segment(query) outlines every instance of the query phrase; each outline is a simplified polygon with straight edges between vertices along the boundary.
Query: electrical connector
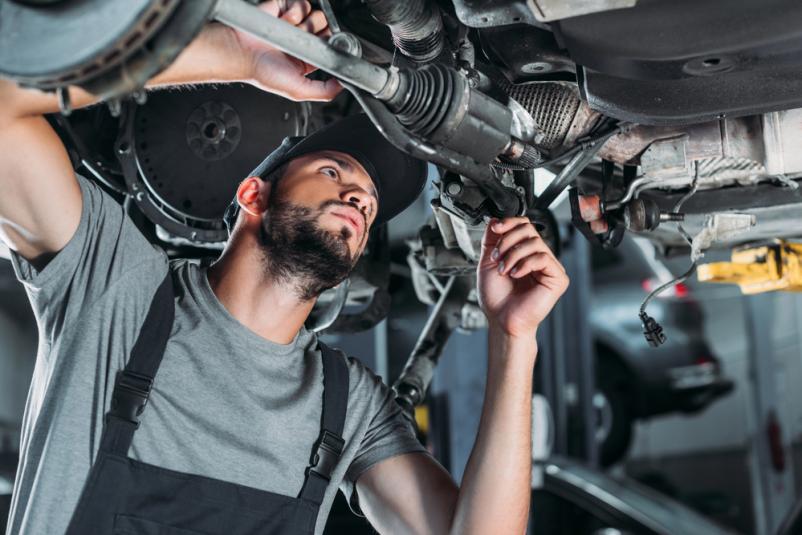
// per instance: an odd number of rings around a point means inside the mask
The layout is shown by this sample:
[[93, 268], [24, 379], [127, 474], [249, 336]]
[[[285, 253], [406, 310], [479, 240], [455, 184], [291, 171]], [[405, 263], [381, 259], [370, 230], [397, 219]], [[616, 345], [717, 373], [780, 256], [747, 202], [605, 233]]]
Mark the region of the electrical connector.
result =
[[645, 312], [641, 312], [639, 315], [643, 326], [643, 333], [646, 340], [651, 347], [657, 347], [666, 342], [667, 338], [663, 331], [663, 327], [652, 317]]

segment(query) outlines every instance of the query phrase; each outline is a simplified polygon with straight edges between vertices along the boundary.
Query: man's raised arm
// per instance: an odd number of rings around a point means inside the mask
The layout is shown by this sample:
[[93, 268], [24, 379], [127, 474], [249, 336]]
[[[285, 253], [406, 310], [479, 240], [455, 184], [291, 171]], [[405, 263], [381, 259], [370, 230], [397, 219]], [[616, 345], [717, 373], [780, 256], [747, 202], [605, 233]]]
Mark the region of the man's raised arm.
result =
[[413, 453], [390, 458], [371, 467], [357, 481], [360, 503], [369, 520], [381, 533], [445, 534], [520, 534], [525, 532], [528, 518], [531, 488], [531, 413], [532, 379], [537, 350], [535, 338], [537, 328], [569, 285], [563, 268], [526, 218], [510, 218], [490, 223], [485, 233], [477, 275], [480, 302], [489, 320], [488, 369], [483, 408], [478, 433], [460, 487], [456, 486], [446, 471], [429, 456]]
[[[0, 168], [0, 239], [40, 270], [70, 240], [77, 228], [82, 210], [81, 194], [65, 149], [60, 140], [43, 116], [58, 110], [56, 96], [38, 91], [21, 89], [13, 82], [0, 79]], [[297, 100], [329, 100], [338, 92], [339, 86], [333, 81], [327, 82], [313, 81], [303, 76], [312, 70], [309, 66], [220, 24], [209, 24], [172, 65], [149, 82], [148, 87], [214, 82], [246, 81], [268, 91]], [[323, 35], [328, 31], [326, 19], [320, 11], [312, 11], [308, 1], [288, 1], [286, 12], [278, 13], [278, 3], [273, 1], [262, 4], [263, 9], [312, 33]], [[77, 108], [93, 104], [97, 99], [81, 89], [70, 88], [70, 102]]]

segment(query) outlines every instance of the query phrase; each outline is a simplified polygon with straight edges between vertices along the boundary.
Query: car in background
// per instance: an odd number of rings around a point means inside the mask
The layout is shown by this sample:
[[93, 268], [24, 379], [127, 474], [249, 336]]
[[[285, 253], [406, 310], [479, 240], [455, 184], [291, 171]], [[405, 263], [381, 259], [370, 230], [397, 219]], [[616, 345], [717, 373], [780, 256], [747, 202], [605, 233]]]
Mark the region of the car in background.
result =
[[734, 383], [723, 375], [719, 359], [714, 355], [705, 339], [703, 312], [687, 286], [681, 283], [665, 291], [650, 302], [648, 311], [663, 327], [668, 341], [657, 348], [649, 346], [644, 338], [638, 313], [642, 302], [651, 291], [674, 277], [665, 265], [656, 258], [654, 245], [646, 239], [627, 236], [617, 249], [591, 248], [592, 296], [591, 326], [597, 358], [596, 372], [598, 393], [594, 400], [598, 416], [597, 440], [600, 446], [600, 461], [603, 466], [609, 466], [623, 459], [631, 442], [633, 421], [675, 412], [695, 413], [703, 409], [715, 400], [731, 391]]
[[598, 470], [591, 469], [571, 459], [553, 456], [534, 464], [532, 506], [536, 514], [528, 532], [532, 535], [546, 534], [551, 535], [673, 535], [677, 534], [734, 535], [734, 532], [720, 526], [684, 505], [664, 495], [625, 477], [613, 477]]

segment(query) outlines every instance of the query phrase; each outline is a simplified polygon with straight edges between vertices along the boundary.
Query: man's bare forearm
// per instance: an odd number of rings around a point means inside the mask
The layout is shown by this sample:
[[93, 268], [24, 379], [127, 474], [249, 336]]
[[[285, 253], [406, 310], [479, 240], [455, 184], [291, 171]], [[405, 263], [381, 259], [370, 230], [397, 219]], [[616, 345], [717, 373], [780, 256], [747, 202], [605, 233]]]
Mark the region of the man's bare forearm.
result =
[[460, 534], [475, 533], [524, 533], [527, 523], [530, 499], [531, 447], [531, 408], [532, 376], [537, 350], [535, 336], [514, 337], [491, 325], [488, 336], [488, 371], [483, 408], [477, 438], [468, 462], [461, 486], [451, 532]]
[[[171, 65], [148, 82], [146, 87], [150, 88], [198, 83], [230, 82], [245, 79], [251, 74], [250, 55], [238, 53], [235, 37], [229, 29], [220, 25], [213, 24], [205, 28], [201, 33], [179, 56]], [[12, 81], [0, 80], [0, 101], [4, 102], [3, 111], [0, 111], [0, 120], [8, 121], [16, 119], [41, 115], [58, 111], [58, 106], [55, 94], [32, 90], [25, 90], [18, 87]], [[98, 97], [76, 87], [71, 87], [69, 91], [71, 105], [76, 109], [97, 103]]]

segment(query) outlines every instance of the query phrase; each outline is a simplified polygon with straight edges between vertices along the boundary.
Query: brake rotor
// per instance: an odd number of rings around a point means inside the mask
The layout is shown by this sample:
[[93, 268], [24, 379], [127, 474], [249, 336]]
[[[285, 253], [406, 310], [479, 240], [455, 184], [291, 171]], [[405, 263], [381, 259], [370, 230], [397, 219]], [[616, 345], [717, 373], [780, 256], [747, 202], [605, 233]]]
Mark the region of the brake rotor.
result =
[[235, 193], [238, 184], [287, 136], [305, 135], [308, 116], [308, 105], [287, 100], [243, 84], [216, 87], [208, 86], [192, 90], [171, 90], [151, 93], [146, 104], [135, 111], [133, 137], [140, 177], [149, 191], [174, 219], [189, 220], [195, 224], [218, 223]]
[[26, 85], [48, 90], [71, 85], [79, 85], [96, 94], [105, 97], [116, 97], [140, 88], [155, 74], [171, 63], [206, 23], [215, 0], [76, 0], [42, 1], [0, 0], [0, 74]]

